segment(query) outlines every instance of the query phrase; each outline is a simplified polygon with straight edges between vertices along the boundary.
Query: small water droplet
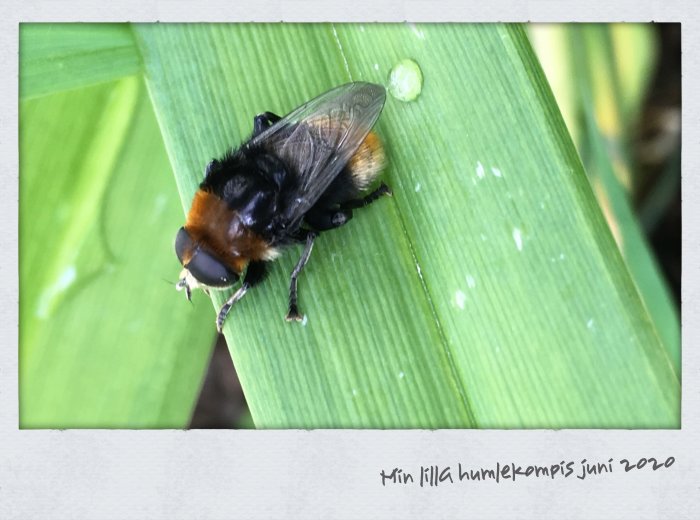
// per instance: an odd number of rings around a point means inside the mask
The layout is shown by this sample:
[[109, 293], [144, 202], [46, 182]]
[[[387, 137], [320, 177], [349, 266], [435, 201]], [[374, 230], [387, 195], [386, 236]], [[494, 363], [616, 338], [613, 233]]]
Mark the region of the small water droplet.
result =
[[463, 310], [465, 307], [466, 298], [466, 294], [462, 291], [458, 289], [455, 293], [455, 303], [459, 308]]
[[422, 30], [420, 30], [414, 23], [410, 23], [408, 24], [415, 36], [422, 40], [426, 38]]
[[393, 66], [390, 72], [388, 82], [389, 82], [388, 89], [390, 94], [397, 99], [403, 101], [407, 102], [415, 100], [420, 94], [422, 90], [423, 77], [422, 72], [418, 64], [413, 59], [403, 59]]
[[419, 264], [417, 263], [416, 264], [417, 273], [418, 273], [420, 279], [423, 280], [421, 268]]
[[516, 228], [513, 228], [512, 235], [514, 241], [517, 249], [519, 250], [517, 251], [522, 251], [523, 245], [522, 237], [522, 233], [520, 229]]
[[485, 174], [484, 172], [484, 168], [481, 162], [479, 161], [477, 161], [476, 170], [475, 170], [477, 175], [479, 179], [483, 179]]

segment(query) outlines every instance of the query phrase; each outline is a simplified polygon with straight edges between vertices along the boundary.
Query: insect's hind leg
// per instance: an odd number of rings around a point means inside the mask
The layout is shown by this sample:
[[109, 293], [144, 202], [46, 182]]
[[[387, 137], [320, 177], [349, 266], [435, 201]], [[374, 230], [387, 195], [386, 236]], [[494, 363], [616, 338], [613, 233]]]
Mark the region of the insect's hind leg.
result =
[[301, 321], [303, 318], [298, 311], [297, 302], [297, 280], [299, 275], [308, 261], [312, 250], [314, 241], [317, 235], [314, 231], [308, 231], [306, 234], [306, 240], [304, 250], [291, 275], [290, 279], [288, 312], [285, 318], [288, 321]]
[[323, 231], [333, 229], [342, 226], [352, 219], [353, 215], [352, 209], [363, 207], [368, 205], [383, 195], [392, 195], [391, 189], [386, 184], [382, 183], [378, 188], [366, 196], [360, 199], [351, 199], [340, 204], [340, 208], [313, 208], [305, 215], [304, 220], [307, 225], [313, 229], [319, 231]]
[[281, 117], [271, 112], [265, 112], [254, 117], [253, 138], [268, 128], [273, 124], [281, 120]]
[[383, 181], [378, 188], [366, 196], [360, 199], [355, 199], [344, 202], [339, 206], [344, 210], [349, 210], [367, 206], [379, 198], [384, 195], [392, 196], [392, 191]]

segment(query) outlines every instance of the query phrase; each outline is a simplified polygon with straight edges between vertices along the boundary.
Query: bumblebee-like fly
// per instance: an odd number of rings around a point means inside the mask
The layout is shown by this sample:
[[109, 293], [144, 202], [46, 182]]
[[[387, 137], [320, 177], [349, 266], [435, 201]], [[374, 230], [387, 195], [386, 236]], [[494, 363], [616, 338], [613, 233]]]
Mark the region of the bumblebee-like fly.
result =
[[196, 193], [184, 226], [177, 232], [175, 250], [183, 268], [177, 287], [190, 299], [192, 288], [223, 289], [233, 286], [246, 270], [242, 284], [221, 308], [216, 322], [219, 332], [231, 307], [265, 277], [266, 262], [276, 258], [284, 246], [304, 242], [304, 250], [291, 275], [287, 321], [302, 319], [297, 307], [297, 279], [309, 258], [314, 241], [320, 232], [342, 226], [352, 218], [354, 209], [365, 206], [392, 190], [383, 183], [368, 195], [362, 196], [383, 169], [384, 153], [380, 140], [371, 130], [380, 114], [386, 98], [384, 87], [370, 83], [356, 82], [335, 88], [302, 105], [283, 118], [269, 112], [255, 116], [252, 137], [239, 147], [207, 165], [204, 179]]

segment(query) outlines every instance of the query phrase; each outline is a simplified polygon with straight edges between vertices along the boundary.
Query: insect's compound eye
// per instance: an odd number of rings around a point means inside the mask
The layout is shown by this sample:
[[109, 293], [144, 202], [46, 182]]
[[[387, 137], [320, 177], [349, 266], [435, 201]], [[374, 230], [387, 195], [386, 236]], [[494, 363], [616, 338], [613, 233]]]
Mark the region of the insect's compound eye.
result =
[[185, 265], [184, 257], [192, 251], [194, 244], [191, 238], [185, 228], [181, 227], [178, 232], [176, 236], [175, 247], [176, 254], [181, 264]]
[[189, 262], [185, 267], [200, 283], [210, 287], [226, 287], [232, 285], [238, 280], [239, 276], [218, 259], [208, 252], [200, 248], [197, 248]]
[[238, 280], [239, 276], [226, 265], [212, 254], [195, 244], [183, 226], [178, 232], [175, 245], [176, 253], [180, 261], [183, 265], [197, 281], [207, 286], [214, 287], [224, 287], [232, 285]]

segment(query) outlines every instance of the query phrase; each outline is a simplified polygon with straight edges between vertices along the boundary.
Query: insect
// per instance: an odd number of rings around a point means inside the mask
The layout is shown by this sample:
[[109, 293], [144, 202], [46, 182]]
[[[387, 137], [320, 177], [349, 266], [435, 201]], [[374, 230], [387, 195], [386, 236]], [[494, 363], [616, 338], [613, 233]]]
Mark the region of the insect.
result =
[[190, 301], [192, 289], [227, 289], [236, 284], [245, 271], [242, 283], [220, 309], [216, 321], [219, 333], [232, 306], [265, 277], [267, 262], [275, 259], [286, 246], [303, 243], [304, 249], [290, 277], [287, 321], [303, 319], [297, 307], [297, 279], [308, 261], [315, 240], [321, 232], [342, 226], [352, 218], [354, 209], [368, 205], [383, 195], [391, 195], [391, 189], [382, 182], [374, 191], [362, 196], [383, 169], [385, 155], [380, 141], [372, 129], [382, 110], [386, 96], [384, 87], [364, 82], [355, 82], [337, 87], [309, 101], [282, 118], [268, 111], [253, 118], [253, 134], [248, 141], [208, 164], [183, 226], [176, 235], [175, 251], [183, 267], [176, 289], [183, 290]]

